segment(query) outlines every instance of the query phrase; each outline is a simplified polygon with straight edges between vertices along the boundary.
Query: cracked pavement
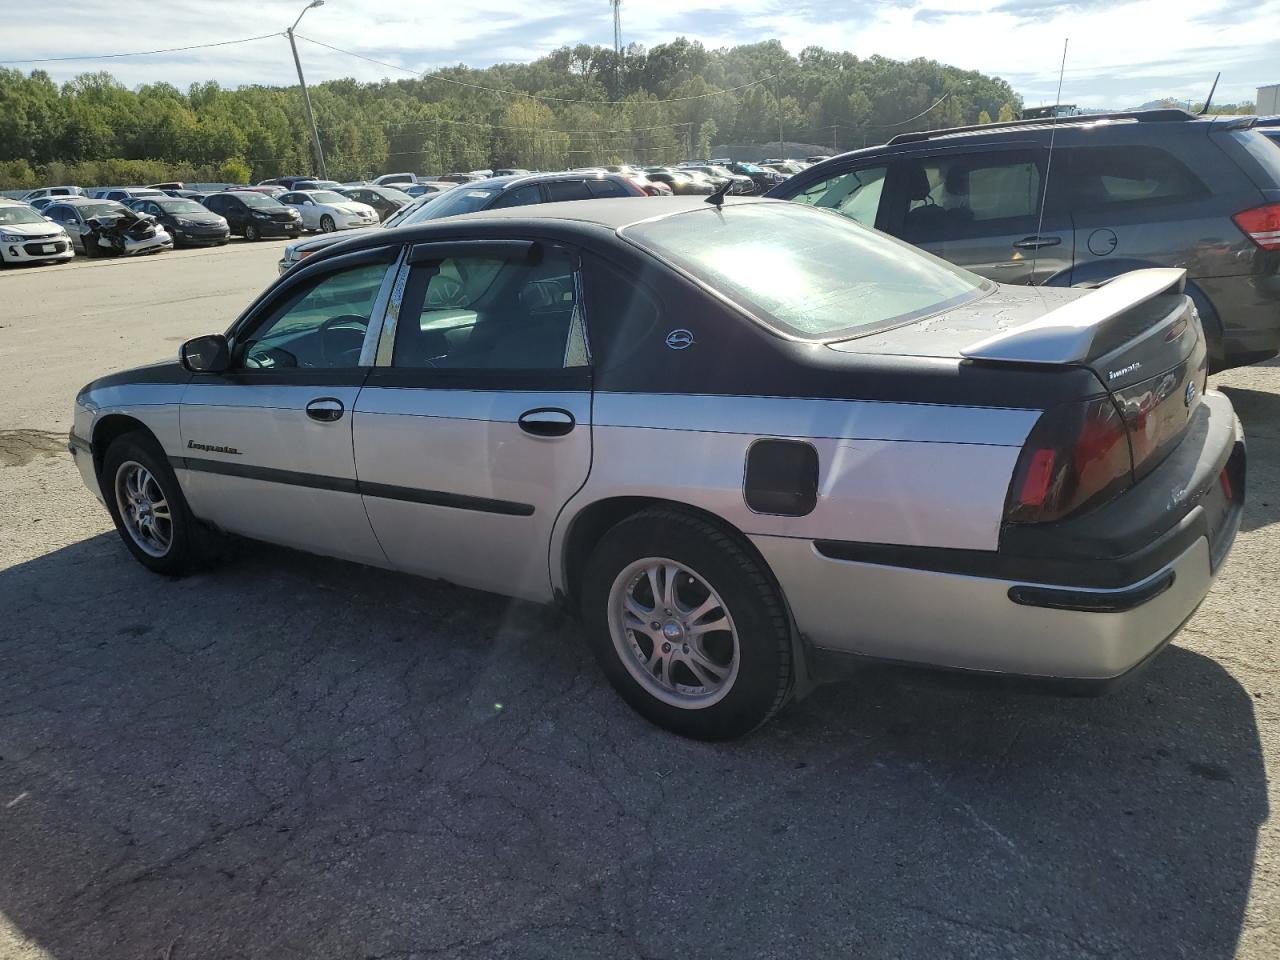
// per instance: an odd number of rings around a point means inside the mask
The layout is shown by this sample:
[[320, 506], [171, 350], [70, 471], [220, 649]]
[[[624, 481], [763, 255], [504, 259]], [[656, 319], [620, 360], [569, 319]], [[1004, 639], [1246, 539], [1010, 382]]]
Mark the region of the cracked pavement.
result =
[[1250, 436], [1249, 510], [1232, 558], [1200, 613], [1143, 676], [1103, 698], [1073, 700], [904, 670], [863, 670], [819, 689], [748, 740], [719, 746], [682, 741], [644, 724], [611, 692], [570, 622], [548, 610], [462, 589], [248, 543], [210, 572], [182, 580], [159, 579], [131, 560], [61, 446], [76, 388], [96, 375], [168, 354], [185, 337], [222, 329], [274, 274], [277, 242], [3, 273], [0, 285], [0, 627], [0, 958], [7, 960], [546, 958], [980, 957], [985, 958], [1273, 958], [1280, 954], [1280, 838], [1270, 814], [1280, 747], [1277, 604], [1280, 543], [1280, 363], [1222, 375]]

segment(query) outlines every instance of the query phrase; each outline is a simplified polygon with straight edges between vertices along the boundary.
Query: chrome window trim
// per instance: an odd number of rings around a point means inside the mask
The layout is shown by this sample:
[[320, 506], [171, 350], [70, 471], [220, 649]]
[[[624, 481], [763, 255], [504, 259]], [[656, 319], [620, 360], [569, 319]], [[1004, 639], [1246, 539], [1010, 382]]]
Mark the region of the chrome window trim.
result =
[[407, 247], [401, 246], [399, 253], [391, 266], [386, 272], [373, 306], [358, 362], [358, 367], [370, 367], [374, 365], [378, 353], [382, 331], [394, 291], [399, 283], [399, 289], [403, 292], [403, 286], [400, 282], [400, 274], [405, 271], [407, 255]]
[[[372, 363], [364, 364], [365, 357], [362, 351], [361, 366], [368, 365], [379, 367], [390, 367], [392, 363], [398, 321], [408, 277], [412, 268], [410, 251], [411, 247], [404, 247], [397, 262], [397, 269], [388, 274], [394, 277], [384, 309], [384, 313], [381, 323], [376, 325], [376, 338]], [[371, 323], [370, 330], [375, 330], [375, 325]]]

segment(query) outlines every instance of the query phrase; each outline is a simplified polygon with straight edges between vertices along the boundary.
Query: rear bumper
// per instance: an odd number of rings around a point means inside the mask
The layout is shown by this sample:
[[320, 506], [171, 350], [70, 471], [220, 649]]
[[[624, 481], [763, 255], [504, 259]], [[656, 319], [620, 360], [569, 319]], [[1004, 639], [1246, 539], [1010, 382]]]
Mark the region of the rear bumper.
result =
[[801, 633], [816, 649], [939, 667], [1071, 680], [1109, 680], [1125, 673], [1162, 647], [1193, 613], [1206, 594], [1240, 527], [1246, 481], [1245, 444], [1228, 399], [1210, 390], [1183, 442], [1159, 467], [1118, 499], [1077, 519], [1023, 528], [1007, 524], [998, 551], [951, 550], [765, 536], [751, 537], [779, 581]]
[[1126, 673], [1164, 645], [1192, 615], [1209, 590], [1214, 577], [1209, 541], [1202, 537], [1149, 580], [1118, 590], [1088, 591], [1111, 602], [1126, 594], [1141, 596], [1150, 584], [1167, 581], [1167, 586], [1133, 606], [1111, 613], [1058, 609], [1015, 602], [1009, 593], [1027, 585], [1015, 580], [1002, 580], [831, 559], [820, 554], [811, 542], [790, 538], [755, 537], [751, 538], [778, 577], [802, 635], [817, 649], [899, 662], [1032, 677], [1079, 680], [1108, 680]]

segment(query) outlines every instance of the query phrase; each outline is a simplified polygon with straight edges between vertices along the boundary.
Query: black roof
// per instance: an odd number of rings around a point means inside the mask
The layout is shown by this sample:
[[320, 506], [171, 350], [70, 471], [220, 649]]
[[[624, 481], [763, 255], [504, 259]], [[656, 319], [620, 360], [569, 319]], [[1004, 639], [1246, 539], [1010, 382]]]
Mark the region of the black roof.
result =
[[[489, 210], [440, 218], [408, 226], [369, 230], [318, 251], [305, 261], [306, 266], [340, 255], [393, 243], [429, 242], [438, 239], [470, 236], [492, 238], [506, 232], [502, 228], [508, 225], [523, 232], [545, 230], [550, 224], [560, 233], [579, 236], [608, 234], [635, 223], [693, 211], [711, 209], [703, 196], [666, 196], [613, 198], [556, 202]], [[772, 204], [783, 202], [754, 197], [730, 197], [724, 198], [724, 208], [748, 204]]]

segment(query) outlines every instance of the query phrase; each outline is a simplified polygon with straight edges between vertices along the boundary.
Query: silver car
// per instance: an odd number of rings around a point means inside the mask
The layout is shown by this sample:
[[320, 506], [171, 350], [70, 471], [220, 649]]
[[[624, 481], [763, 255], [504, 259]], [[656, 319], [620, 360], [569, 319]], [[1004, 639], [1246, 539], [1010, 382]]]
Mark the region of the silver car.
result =
[[774, 716], [829, 656], [846, 655], [1101, 685], [1144, 664], [1178, 631], [1207, 593], [1240, 523], [1245, 474], [1244, 440], [1228, 398], [1205, 388], [1205, 339], [1179, 270], [1136, 271], [1094, 291], [1002, 287], [830, 212], [768, 200], [652, 198], [496, 210], [353, 237], [312, 257], [269, 287], [225, 332], [186, 342], [177, 361], [102, 377], [77, 396], [70, 445], [87, 486], [103, 499], [129, 552], [152, 571], [177, 576], [202, 564], [208, 539], [224, 532], [544, 603], [558, 603], [582, 616], [587, 639], [616, 690], [647, 719], [683, 735], [712, 739], [740, 736]]
[[62, 227], [70, 238], [75, 249], [89, 257], [116, 254], [131, 255], [173, 249], [173, 240], [170, 234], [151, 217], [135, 212], [117, 201], [72, 197], [68, 197], [46, 206], [43, 211], [44, 217]]

